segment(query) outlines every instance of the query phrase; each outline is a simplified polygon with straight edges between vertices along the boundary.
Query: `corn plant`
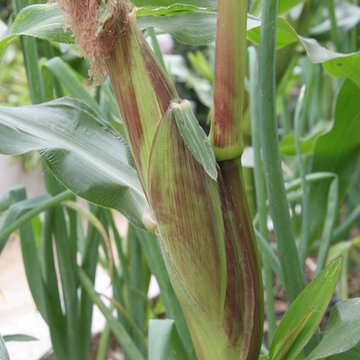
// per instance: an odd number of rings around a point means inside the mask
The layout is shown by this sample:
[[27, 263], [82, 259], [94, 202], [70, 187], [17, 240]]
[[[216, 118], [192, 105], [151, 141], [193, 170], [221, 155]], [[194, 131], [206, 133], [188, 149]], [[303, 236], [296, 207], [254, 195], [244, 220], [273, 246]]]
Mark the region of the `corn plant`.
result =
[[[134, 1], [58, 0], [57, 4], [28, 6], [19, 13], [8, 36], [0, 42], [0, 53], [21, 34], [22, 40], [33, 105], [19, 108], [0, 107], [0, 152], [11, 155], [38, 149], [50, 173], [46, 179], [53, 197], [5, 222], [0, 237], [2, 246], [12, 231], [19, 227], [24, 236], [31, 231], [28, 221], [41, 212], [61, 204], [79, 211], [70, 191], [56, 188], [57, 180], [75, 193], [96, 204], [118, 210], [132, 223], [128, 236], [130, 258], [128, 267], [111, 214], [94, 207], [95, 219], [88, 215], [100, 227], [105, 240], [110, 228], [116, 240], [122, 270], [113, 272], [114, 298], [120, 306], [129, 305], [129, 315], [120, 310], [117, 321], [93, 289], [98, 243], [92, 244], [91, 251], [80, 266], [76, 263], [77, 239], [72, 211], [67, 219], [61, 209], [50, 210], [57, 222], [50, 231], [60, 232], [68, 221], [73, 247], [68, 249], [59, 241], [58, 254], [63, 285], [70, 293], [64, 295], [66, 314], [58, 310], [66, 336], [49, 316], [55, 314], [45, 306], [49, 295], [42, 279], [28, 277], [39, 310], [50, 326], [55, 354], [58, 358], [86, 359], [89, 340], [90, 299], [108, 319], [104, 339], [111, 331], [116, 335], [128, 359], [194, 359], [320, 359], [359, 350], [359, 302], [355, 299], [338, 303], [331, 314], [326, 332], [321, 341], [317, 330], [333, 294], [342, 265], [338, 260], [325, 267], [332, 241], [343, 229], [335, 229], [339, 207], [348, 189], [356, 190], [349, 175], [349, 168], [358, 166], [359, 139], [356, 135], [360, 110], [356, 100], [359, 93], [359, 53], [340, 54], [321, 47], [314, 39], [299, 36], [297, 32], [308, 31], [314, 4], [306, 3], [300, 17], [292, 25], [277, 14], [286, 12], [301, 1], [262, 1], [262, 19], [247, 15], [248, 3], [243, 0]], [[209, 112], [210, 132], [204, 133], [188, 100], [181, 99], [168, 72], [156, 40], [154, 27], [171, 34], [181, 41], [192, 44], [215, 42], [215, 59], [212, 108]], [[289, 134], [292, 124], [286, 116], [287, 80], [296, 63], [292, 60], [296, 44], [301, 45], [312, 63], [320, 64], [333, 76], [346, 78], [336, 96], [335, 125], [329, 133], [324, 130], [311, 142], [302, 139], [311, 102], [309, 86], [299, 93], [294, 114], [294, 134]], [[48, 41], [72, 43], [75, 39], [82, 55], [91, 61], [90, 75], [99, 85], [95, 100], [82, 86], [67, 64], [57, 57]], [[150, 322], [147, 350], [145, 304], [131, 289], [142, 291], [148, 282], [149, 270], [158, 278], [167, 315], [174, 320]], [[244, 147], [246, 122], [251, 115], [257, 212], [255, 235], [248, 201], [249, 196], [241, 162]], [[274, 273], [286, 292], [289, 308], [278, 327], [275, 318], [273, 284]], [[280, 155], [296, 156], [298, 178], [285, 184]], [[317, 255], [316, 278], [305, 287], [304, 264], [313, 250]], [[282, 97], [282, 120], [285, 133], [279, 146], [276, 104], [276, 84]], [[298, 203], [301, 190], [301, 235], [297, 239], [296, 216], [288, 210]], [[42, 66], [38, 65], [38, 51], [34, 37], [42, 40], [48, 59]], [[263, 280], [266, 293], [267, 339], [263, 338]], [[352, 140], [337, 153], [334, 145], [345, 132]], [[358, 207], [352, 206], [347, 222], [348, 230], [358, 218]], [[270, 242], [267, 224], [268, 212], [272, 218], [276, 243]], [[331, 38], [340, 47], [332, 5]], [[61, 94], [61, 83], [75, 99], [63, 98], [44, 103]], [[105, 242], [106, 264], [112, 270], [111, 253]], [[141, 32], [146, 29], [153, 42], [154, 53]], [[247, 49], [247, 39], [260, 45], [259, 56], [253, 46]], [[78, 286], [84, 291], [86, 304], [77, 295]], [[338, 330], [348, 339], [342, 342], [335, 338]], [[311, 84], [316, 75], [314, 70], [305, 82]], [[338, 319], [337, 311], [345, 315], [344, 322]], [[66, 239], [66, 234], [55, 234], [55, 238]], [[346, 117], [346, 125], [339, 123], [339, 117]], [[144, 278], [135, 280], [140, 268]], [[147, 260], [145, 268], [140, 264], [142, 256]], [[79, 332], [85, 320], [86, 333]], [[197, 21], [204, 26], [200, 29], [193, 26]], [[347, 314], [350, 310], [356, 314], [353, 319]], [[256, 1], [252, 5], [256, 11], [260, 3]], [[276, 58], [276, 49], [284, 53]], [[67, 265], [69, 250], [72, 263]], [[248, 68], [250, 82], [245, 81]], [[323, 209], [315, 211], [318, 202]], [[161, 253], [154, 237], [158, 237]], [[43, 251], [50, 251], [49, 242]]]

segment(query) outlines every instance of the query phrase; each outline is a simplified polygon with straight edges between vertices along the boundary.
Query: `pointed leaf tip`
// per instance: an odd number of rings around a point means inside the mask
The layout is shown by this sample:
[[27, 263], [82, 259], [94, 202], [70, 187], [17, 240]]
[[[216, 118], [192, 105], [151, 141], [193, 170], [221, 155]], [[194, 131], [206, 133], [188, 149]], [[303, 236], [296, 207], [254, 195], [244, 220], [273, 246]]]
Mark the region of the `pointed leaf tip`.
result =
[[216, 180], [218, 174], [216, 164], [215, 155], [211, 145], [204, 131], [199, 124], [194, 114], [189, 101], [185, 100], [182, 100], [177, 102], [173, 102], [170, 107], [170, 112], [172, 110], [180, 133], [187, 147], [196, 160], [201, 164], [206, 172], [212, 179]]

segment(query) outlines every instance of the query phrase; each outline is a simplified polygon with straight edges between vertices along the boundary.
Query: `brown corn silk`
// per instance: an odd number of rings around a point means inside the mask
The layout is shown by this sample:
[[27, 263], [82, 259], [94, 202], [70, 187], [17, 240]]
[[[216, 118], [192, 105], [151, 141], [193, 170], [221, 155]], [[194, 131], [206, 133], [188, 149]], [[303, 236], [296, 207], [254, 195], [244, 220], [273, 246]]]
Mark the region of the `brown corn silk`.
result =
[[123, 119], [131, 149], [142, 184], [157, 223], [163, 253], [172, 284], [181, 304], [199, 359], [209, 360], [256, 359], [261, 344], [262, 310], [261, 281], [253, 233], [240, 177], [232, 177], [239, 170], [232, 164], [223, 163], [220, 168], [218, 181], [211, 179], [202, 166], [192, 155], [182, 138], [173, 115], [173, 108], [187, 106], [178, 100], [176, 92], [157, 63], [145, 40], [137, 29], [128, 3], [124, 1], [100, 2], [101, 9], [108, 12], [107, 20], [100, 20], [99, 2], [95, 0], [59, 0], [60, 5], [83, 53], [92, 59], [93, 75], [99, 76], [105, 69], [109, 75]]

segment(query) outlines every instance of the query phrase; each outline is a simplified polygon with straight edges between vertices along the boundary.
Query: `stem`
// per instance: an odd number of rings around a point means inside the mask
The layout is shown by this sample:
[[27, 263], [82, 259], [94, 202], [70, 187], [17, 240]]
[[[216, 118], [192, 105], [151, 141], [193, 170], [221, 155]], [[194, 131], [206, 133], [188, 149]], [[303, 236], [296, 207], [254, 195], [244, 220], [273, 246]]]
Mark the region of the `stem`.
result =
[[[269, 243], [267, 224], [266, 192], [265, 187], [265, 182], [261, 156], [261, 147], [259, 129], [258, 95], [258, 69], [257, 56], [255, 48], [251, 47], [249, 48], [250, 62], [250, 96], [252, 137], [252, 141], [254, 152], [254, 158], [255, 162], [254, 167], [254, 174], [256, 194], [256, 199], [257, 209], [259, 216], [259, 221], [260, 233], [265, 240]], [[267, 261], [265, 256], [263, 256], [264, 266], [264, 280], [266, 295], [266, 312], [268, 324], [268, 339], [270, 344], [272, 339], [276, 327], [275, 323], [276, 317], [274, 302], [273, 283], [273, 276], [271, 268]]]
[[305, 87], [302, 87], [299, 97], [295, 112], [295, 117], [294, 121], [295, 127], [295, 137], [296, 155], [300, 170], [301, 184], [302, 191], [303, 195], [302, 200], [302, 213], [301, 236], [299, 249], [300, 259], [300, 265], [304, 267], [306, 258], [308, 252], [309, 242], [310, 214], [309, 193], [309, 187], [306, 181], [306, 171], [304, 161], [301, 154], [300, 142], [301, 130], [304, 117], [302, 113], [304, 98]]
[[155, 55], [156, 58], [164, 71], [166, 72], [166, 66], [164, 60], [163, 55], [160, 48], [156, 35], [155, 31], [153, 27], [151, 27], [147, 30], [149, 37], [150, 35], [152, 45]]
[[329, 15], [331, 26], [331, 35], [333, 42], [334, 40], [335, 47], [337, 51], [341, 51], [342, 47], [341, 41], [340, 40], [339, 31], [337, 25], [336, 15], [335, 2], [334, 0], [328, 0], [328, 7]]
[[338, 227], [334, 229], [332, 239], [331, 237], [331, 242], [334, 243], [347, 239], [348, 233], [356, 222], [360, 220], [360, 206], [357, 206], [343, 222]]
[[[41, 72], [38, 65], [38, 54], [36, 40], [35, 38], [21, 36], [20, 38], [24, 60], [28, 82], [31, 100], [32, 104], [37, 104], [44, 101], [44, 88], [42, 79]], [[12, 1], [15, 14], [17, 14], [20, 10], [29, 5], [29, 0], [14, 0]]]
[[325, 266], [327, 257], [331, 242], [332, 233], [336, 222], [337, 214], [339, 199], [339, 188], [338, 179], [336, 175], [332, 182], [331, 182], [328, 193], [327, 211], [324, 226], [323, 233], [320, 242], [320, 246], [318, 254], [317, 263], [315, 274], [317, 276], [322, 270]]
[[263, 158], [265, 169], [267, 189], [272, 217], [274, 224], [275, 234], [277, 238], [279, 254], [284, 277], [285, 285], [289, 301], [292, 302], [305, 286], [304, 276], [300, 264], [291, 223], [288, 203], [286, 197], [279, 150], [278, 145], [276, 110], [275, 67], [275, 49], [277, 10], [278, 0], [264, 0], [261, 32], [260, 51], [260, 129], [263, 146]]
[[246, 59], [246, 33], [247, 11], [247, 0], [220, 0], [218, 4], [215, 67], [214, 100], [214, 116], [209, 137], [213, 145], [216, 156], [218, 160], [227, 160], [235, 158], [241, 155], [243, 150], [241, 128], [241, 124], [243, 116], [244, 90], [244, 86]]

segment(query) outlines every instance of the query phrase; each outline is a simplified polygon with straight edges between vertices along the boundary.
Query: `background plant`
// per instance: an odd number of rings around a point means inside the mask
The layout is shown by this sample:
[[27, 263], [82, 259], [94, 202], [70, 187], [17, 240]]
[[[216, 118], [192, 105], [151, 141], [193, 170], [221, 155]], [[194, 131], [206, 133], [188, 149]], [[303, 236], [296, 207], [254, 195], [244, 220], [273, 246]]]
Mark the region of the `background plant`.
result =
[[[250, 79], [243, 108], [242, 134], [246, 134], [251, 113], [257, 210], [255, 224], [264, 265], [264, 278], [266, 293], [266, 311], [269, 330], [267, 344], [271, 344], [269, 358], [274, 359], [295, 358], [312, 336], [332, 295], [340, 265], [337, 263], [327, 270], [297, 298], [305, 283], [303, 272], [311, 262], [309, 255], [317, 255], [316, 271], [319, 275], [326, 262], [341, 255], [345, 260], [341, 266], [341, 296], [348, 297], [346, 276], [357, 242], [351, 235], [349, 241], [343, 241], [359, 219], [359, 108], [357, 100], [359, 94], [358, 49], [358, 20], [352, 20], [352, 26], [336, 25], [349, 23], [346, 8], [354, 5], [347, 2], [330, 3], [328, 8], [306, 1], [296, 15], [286, 12], [295, 4], [280, 0], [278, 10], [275, 2], [263, 2], [263, 29], [268, 30], [261, 35], [260, 54], [260, 80], [257, 79], [257, 56], [254, 48], [249, 52]], [[118, 209], [137, 225], [142, 225], [144, 207], [140, 187], [125, 147], [116, 140], [115, 131], [124, 136], [124, 128], [107, 81], [97, 88], [95, 99], [82, 87], [79, 74], [86, 75], [84, 62], [75, 58], [71, 49], [64, 53], [56, 45], [30, 40], [25, 49], [31, 48], [28, 63], [37, 64], [36, 55], [50, 60], [40, 64], [39, 72], [34, 64], [28, 74], [35, 84], [42, 84], [47, 90], [32, 89], [32, 100], [36, 103], [64, 94], [80, 97], [88, 106], [79, 102], [68, 100], [21, 109], [2, 108], [2, 152], [17, 153], [32, 149], [40, 149], [44, 159], [57, 178], [73, 191], [93, 202]], [[155, 27], [161, 31], [169, 32], [178, 39], [191, 44], [208, 43], [215, 39], [215, 2], [210, 4], [214, 8], [201, 8], [202, 3], [176, 5], [160, 1], [150, 7], [139, 1], [137, 12], [138, 25], [141, 29]], [[1, 42], [0, 49], [3, 49], [21, 33], [47, 40], [69, 42], [71, 37], [63, 33], [59, 12], [55, 5], [40, 6], [25, 9], [12, 26], [12, 34]], [[87, 128], [87, 133], [104, 139], [100, 146], [91, 149], [88, 141], [74, 149], [72, 140], [59, 131], [53, 137], [55, 120], [46, 135], [56, 143], [44, 142], [44, 134], [36, 131], [39, 121], [45, 130], [49, 113], [62, 124], [67, 118], [69, 129], [74, 118], [85, 119], [79, 122], [78, 129]], [[356, 334], [357, 320], [355, 316], [347, 326], [337, 325], [351, 341], [336, 341], [330, 337], [333, 322], [329, 322], [329, 330], [315, 350], [310, 353], [320, 339], [315, 336], [304, 351], [311, 359], [328, 357], [335, 353], [321, 353], [321, 348], [331, 349], [330, 343], [342, 343], [334, 351], [349, 356], [346, 351], [356, 352], [357, 337], [346, 334]], [[276, 332], [273, 299], [273, 274], [285, 289], [290, 302], [295, 301]], [[130, 358], [145, 350], [137, 332], [127, 328], [127, 334], [136, 344], [129, 343], [108, 313], [109, 325], [118, 336]], [[253, 42], [258, 43], [260, 39], [260, 20], [249, 15], [247, 36]], [[106, 312], [91, 288], [85, 275], [80, 270], [79, 279], [93, 301]], [[295, 30], [303, 36], [311, 35], [331, 48], [333, 43], [338, 51], [354, 51], [344, 56], [319, 46], [313, 39], [298, 36]], [[268, 212], [272, 216], [277, 243], [273, 242], [266, 225]], [[101, 159], [101, 171], [96, 161], [89, 161], [84, 168], [71, 166], [85, 159]], [[343, 306], [341, 302], [334, 310], [347, 308], [356, 309], [359, 304], [355, 301], [345, 302]], [[105, 141], [118, 149], [115, 157], [102, 148]], [[254, 201], [251, 177], [247, 182], [247, 193], [250, 203]], [[29, 118], [37, 118], [31, 126], [32, 137], [22, 123]], [[212, 85], [214, 79], [201, 67], [200, 75]], [[21, 223], [3, 226], [6, 236]], [[54, 25], [45, 31], [42, 27], [41, 19]], [[183, 352], [190, 347], [189, 339], [182, 339]], [[286, 173], [281, 172], [279, 154], [286, 165]], [[329, 74], [347, 79], [343, 83], [332, 78]], [[28, 221], [34, 215], [30, 211], [22, 221]], [[126, 317], [118, 316], [126, 330]], [[63, 161], [65, 153], [67, 162], [53, 162], [54, 157]], [[278, 49], [277, 64], [274, 58], [274, 48]], [[275, 18], [278, 12], [288, 14], [281, 18]], [[314, 309], [321, 309], [319, 316], [314, 317]], [[254, 1], [252, 8], [256, 14], [258, 3]], [[332, 21], [322, 23], [328, 13]], [[18, 138], [10, 131], [16, 126]], [[299, 94], [300, 83], [307, 87]], [[174, 356], [179, 356], [181, 350], [173, 350]], [[279, 148], [277, 144], [277, 132], [281, 140]], [[68, 321], [77, 321], [70, 313]], [[12, 148], [7, 142], [12, 134]], [[80, 235], [74, 233], [72, 244]], [[260, 136], [262, 145], [263, 159], [260, 152]], [[335, 120], [330, 130], [329, 119]], [[112, 228], [108, 222], [102, 228]], [[74, 357], [79, 350], [73, 347]], [[171, 290], [162, 291], [163, 297]], [[277, 80], [277, 93], [273, 92]], [[299, 314], [295, 320], [291, 313]], [[170, 340], [172, 348], [177, 343]], [[73, 139], [80, 139], [75, 132]], [[40, 76], [45, 80], [33, 80]], [[350, 8], [356, 13], [357, 6]], [[277, 25], [276, 43], [274, 34]], [[180, 319], [175, 319], [176, 328]], [[282, 179], [285, 174], [285, 187]]]

